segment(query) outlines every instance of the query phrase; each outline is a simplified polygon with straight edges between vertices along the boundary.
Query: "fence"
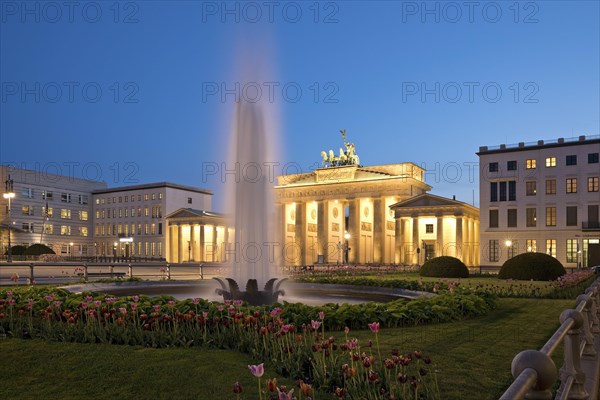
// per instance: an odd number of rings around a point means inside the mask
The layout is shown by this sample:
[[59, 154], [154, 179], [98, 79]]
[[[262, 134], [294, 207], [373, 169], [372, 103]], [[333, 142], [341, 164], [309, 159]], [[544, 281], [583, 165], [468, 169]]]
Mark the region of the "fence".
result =
[[[551, 389], [559, 377], [560, 385], [554, 399], [598, 399], [598, 383], [600, 363], [600, 322], [598, 316], [600, 309], [600, 279], [597, 279], [584, 293], [576, 298], [577, 308], [563, 311], [560, 316], [561, 325], [553, 335], [540, 350], [524, 350], [513, 359], [511, 368], [514, 381], [499, 400], [538, 399], [553, 399]], [[558, 372], [551, 357], [562, 342], [564, 346], [564, 358], [563, 365]]]

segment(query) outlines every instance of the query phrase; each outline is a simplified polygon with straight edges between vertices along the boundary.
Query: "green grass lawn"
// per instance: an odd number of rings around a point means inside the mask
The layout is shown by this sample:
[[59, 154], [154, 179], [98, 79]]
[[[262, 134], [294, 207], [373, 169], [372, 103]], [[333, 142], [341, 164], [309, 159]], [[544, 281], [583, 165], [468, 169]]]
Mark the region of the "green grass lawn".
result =
[[[265, 378], [275, 376], [268, 360], [251, 360], [247, 355], [234, 351], [197, 348], [150, 349], [121, 346], [53, 343], [12, 339], [0, 340], [0, 358], [4, 367], [0, 379], [0, 399], [236, 399], [231, 390], [233, 382], [240, 380], [244, 388], [243, 399], [257, 400], [256, 381], [248, 372], [247, 365], [265, 361]], [[496, 310], [487, 316], [465, 321], [435, 325], [381, 330], [379, 334], [382, 353], [387, 353], [394, 347], [403, 352], [420, 350], [432, 357], [438, 371], [442, 399], [496, 399], [511, 382], [510, 365], [513, 357], [521, 350], [541, 347], [559, 325], [558, 318], [561, 311], [575, 304], [570, 300], [516, 299], [500, 299]], [[363, 340], [374, 339], [371, 331], [354, 331], [349, 334]], [[290, 379], [277, 377], [280, 382], [290, 385]], [[332, 399], [331, 395], [321, 394], [314, 397]]]

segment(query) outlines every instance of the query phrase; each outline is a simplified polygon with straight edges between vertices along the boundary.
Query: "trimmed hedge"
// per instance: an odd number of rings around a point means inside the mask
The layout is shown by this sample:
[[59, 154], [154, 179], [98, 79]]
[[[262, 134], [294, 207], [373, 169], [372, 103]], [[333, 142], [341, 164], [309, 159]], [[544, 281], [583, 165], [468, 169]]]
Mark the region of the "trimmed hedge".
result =
[[[26, 249], [26, 247], [21, 245], [16, 245], [11, 247], [11, 253], [13, 256], [18, 255], [23, 255]], [[7, 251], [3, 254], [8, 255], [8, 251]]]
[[530, 253], [521, 254], [507, 260], [502, 266], [498, 276], [501, 279], [533, 280], [542, 281], [550, 281], [555, 280], [559, 277], [566, 274], [564, 267], [557, 259], [549, 255], [542, 253]]
[[420, 275], [426, 277], [462, 278], [466, 278], [470, 275], [468, 269], [462, 261], [454, 257], [446, 256], [441, 256], [429, 260], [424, 263], [419, 272]]
[[52, 254], [57, 254], [51, 248], [45, 245], [41, 244], [34, 244], [30, 246], [25, 250], [24, 255], [33, 255]]

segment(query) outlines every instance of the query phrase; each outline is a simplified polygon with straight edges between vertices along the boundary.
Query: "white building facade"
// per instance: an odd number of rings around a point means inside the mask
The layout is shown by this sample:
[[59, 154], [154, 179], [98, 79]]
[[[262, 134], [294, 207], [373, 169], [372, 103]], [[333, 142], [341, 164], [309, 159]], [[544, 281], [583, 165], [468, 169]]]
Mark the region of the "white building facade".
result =
[[69, 176], [50, 173], [50, 169], [30, 170], [8, 165], [0, 166], [0, 179], [3, 188], [6, 180], [12, 180], [14, 197], [11, 199], [10, 216], [8, 212], [8, 200], [0, 196], [0, 254], [5, 254], [8, 247], [8, 234], [10, 225], [11, 242], [12, 246], [18, 245], [27, 246], [38, 243], [42, 243], [52, 248], [56, 254], [64, 256], [92, 256], [94, 251], [93, 240], [92, 191], [106, 188], [106, 182], [80, 179]]
[[596, 135], [531, 143], [522, 143], [492, 147], [482, 146], [477, 154], [480, 160], [480, 241], [482, 265], [501, 266], [507, 259], [524, 252], [542, 252], [554, 256], [567, 268], [587, 267], [588, 261], [588, 248], [599, 243], [600, 235], [599, 209], [600, 205], [599, 179], [600, 175], [600, 137]]
[[212, 192], [203, 189], [166, 182], [113, 188], [94, 191], [93, 196], [94, 245], [99, 257], [116, 257], [121, 258], [138, 257], [160, 259], [167, 259], [166, 244], [167, 233], [166, 216], [181, 208], [195, 208], [203, 210], [210, 210], [212, 205]]

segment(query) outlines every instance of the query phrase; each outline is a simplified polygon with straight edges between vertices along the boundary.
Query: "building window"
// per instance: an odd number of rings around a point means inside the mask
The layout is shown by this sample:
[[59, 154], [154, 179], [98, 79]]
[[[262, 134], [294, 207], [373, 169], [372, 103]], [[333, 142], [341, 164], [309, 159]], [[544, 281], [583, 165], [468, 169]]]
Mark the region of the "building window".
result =
[[135, 195], [131, 195], [130, 198], [131, 202], [134, 202], [135, 200]]
[[192, 199], [193, 198], [189, 197], [187, 199], [188, 204], [192, 204]]
[[507, 191], [507, 182], [500, 182], [499, 185], [499, 201], [506, 201], [507, 195], [506, 197]]
[[536, 169], [536, 159], [527, 159], [526, 162], [526, 169]]
[[588, 156], [588, 164], [592, 164], [599, 163], [599, 153], [589, 153]]
[[113, 208], [112, 211], [112, 218], [116, 218], [116, 209]]
[[101, 211], [101, 218], [104, 219], [105, 219], [106, 215], [106, 213], [104, 209]]
[[149, 233], [149, 227], [148, 223], [145, 223], [144, 226], [144, 235], [148, 235]]
[[569, 226], [577, 226], [577, 206], [567, 206], [566, 209], [566, 225]]
[[131, 209], [131, 214], [130, 214], [132, 218], [135, 216], [135, 209], [133, 206]]
[[575, 263], [577, 262], [578, 240], [576, 239], [567, 239], [566, 244], [566, 262], [569, 263]]
[[89, 236], [88, 235], [88, 227], [79, 227], [79, 235], [85, 237]]
[[556, 207], [546, 207], [546, 226], [556, 226]]
[[507, 170], [509, 171], [513, 171], [517, 170], [517, 161], [512, 160], [507, 162]]
[[71, 230], [70, 226], [61, 225], [61, 235], [71, 235]]
[[508, 184], [508, 201], [515, 201], [516, 199], [516, 181], [509, 181]]
[[588, 192], [598, 192], [599, 190], [599, 177], [589, 177], [588, 180]]
[[556, 179], [547, 179], [546, 182], [546, 193], [547, 195], [556, 194]]
[[29, 198], [33, 198], [34, 196], [33, 192], [34, 193], [32, 188], [23, 188], [21, 193], [22, 195], [22, 197]]
[[577, 179], [575, 178], [567, 178], [566, 181], [566, 193], [577, 193]]
[[88, 211], [79, 211], [79, 220], [83, 221], [87, 221], [88, 219]]
[[152, 200], [156, 200], [156, 193], [152, 193], [151, 198]]
[[34, 224], [32, 223], [22, 223], [22, 230], [26, 232], [29, 232], [33, 233], [34, 231]]
[[526, 242], [526, 247], [528, 252], [537, 252], [537, 241], [534, 239], [527, 239]]
[[123, 228], [121, 223], [119, 223], [117, 229], [118, 236], [119, 234], [120, 236], [123, 232]]
[[434, 232], [433, 229], [433, 224], [426, 224], [425, 227], [425, 231], [430, 234]]
[[71, 194], [69, 193], [61, 193], [61, 202], [66, 202], [70, 203], [71, 201]]
[[112, 199], [113, 204], [116, 204], [116, 196], [113, 196]]
[[31, 206], [25, 205], [27, 206], [22, 206], [22, 215], [34, 215], [33, 208], [33, 206]]
[[158, 195], [159, 200], [162, 200], [163, 196], [162, 192], [161, 194], [160, 192]]
[[121, 203], [122, 203], [122, 196], [119, 196], [118, 198], [118, 202]]
[[161, 257], [162, 257], [162, 244], [161, 242], [157, 242], [158, 256]]
[[42, 191], [42, 199], [51, 200], [53, 199], [53, 192], [51, 191]]
[[498, 200], [498, 192], [497, 190], [498, 186], [497, 182], [491, 182], [490, 185], [490, 201], [493, 202], [497, 202]]
[[508, 247], [507, 245], [507, 259], [509, 259], [515, 257], [518, 253], [518, 244], [516, 241], [512, 241]]
[[98, 198], [97, 197], [95, 201], [96, 205], [99, 205], [100, 203], [100, 199]]
[[529, 196], [535, 196], [536, 194], [536, 181], [526, 181], [526, 195]]
[[526, 211], [526, 227], [536, 227], [536, 223], [537, 219], [536, 215], [537, 209], [535, 208], [527, 208]]
[[507, 227], [517, 227], [517, 209], [508, 209], [507, 212]]
[[159, 223], [158, 226], [158, 235], [162, 235], [162, 223]]
[[128, 196], [124, 196], [124, 202], [128, 202], [129, 198]]
[[122, 210], [120, 207], [118, 210], [118, 217], [121, 218], [122, 218]]
[[138, 194], [137, 199], [137, 201], [141, 201], [141, 194]]
[[48, 208], [44, 207], [42, 207], [42, 215], [46, 218], [52, 218], [53, 216], [53, 208], [49, 207]]
[[144, 200], [147, 201], [148, 201], [149, 197], [149, 195], [147, 194], [144, 195]]
[[52, 224], [48, 224], [44, 226], [44, 233], [47, 234], [53, 234], [53, 226]]
[[494, 162], [489, 164], [489, 172], [498, 172], [498, 163], [496, 162]]
[[566, 158], [566, 165], [568, 166], [577, 165], [577, 156], [575, 155], [567, 155]]
[[79, 194], [78, 199], [79, 204], [82, 204], [87, 205], [89, 201], [88, 195], [80, 195]]
[[554, 239], [547, 239], [546, 242], [546, 250], [547, 254], [552, 256], [555, 257], [556, 257], [556, 240]]
[[498, 220], [499, 210], [495, 209], [490, 209], [489, 212], [489, 227], [492, 228], [498, 228]]
[[150, 230], [151, 235], [155, 235], [156, 233], [156, 225], [157, 224], [153, 223], [151, 225], [151, 232]]
[[126, 219], [129, 215], [129, 209], [127, 208], [124, 209], [125, 213], [125, 214]]
[[492, 262], [497, 262], [499, 259], [499, 241], [497, 240], [489, 240], [489, 261]]
[[142, 233], [142, 231], [141, 224], [138, 224], [137, 227], [137, 235], [141, 235]]
[[69, 209], [61, 209], [61, 219], [71, 219], [71, 210]]
[[144, 216], [147, 217], [149, 216], [149, 210], [148, 206], [145, 206], [144, 209]]
[[546, 167], [555, 167], [556, 165], [556, 157], [547, 157], [545, 160]]
[[138, 207], [137, 210], [137, 216], [140, 217], [141, 217], [142, 210], [141, 207]]

